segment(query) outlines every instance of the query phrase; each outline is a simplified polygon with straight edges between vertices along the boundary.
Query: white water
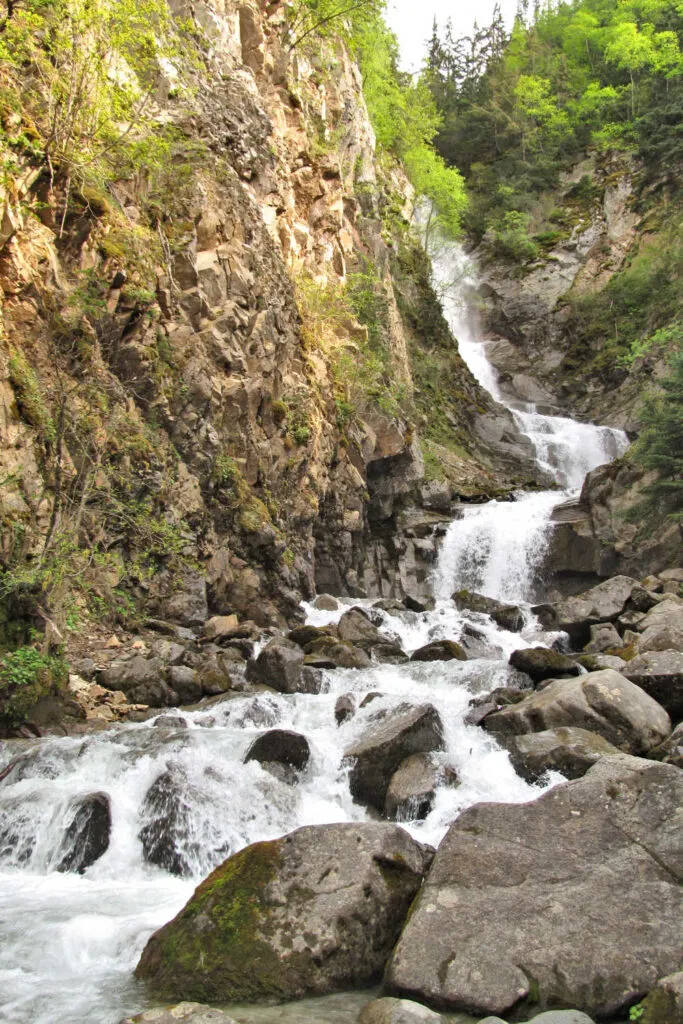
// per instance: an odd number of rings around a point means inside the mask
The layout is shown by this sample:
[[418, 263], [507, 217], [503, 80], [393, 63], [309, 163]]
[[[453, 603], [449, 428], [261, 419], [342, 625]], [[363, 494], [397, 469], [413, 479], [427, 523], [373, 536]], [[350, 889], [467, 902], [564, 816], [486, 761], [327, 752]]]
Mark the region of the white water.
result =
[[[457, 813], [479, 800], [525, 801], [541, 792], [516, 776], [506, 755], [482, 729], [464, 724], [470, 698], [510, 681], [507, 658], [516, 647], [552, 642], [554, 635], [541, 633], [531, 615], [521, 636], [499, 629], [487, 616], [457, 612], [448, 597], [455, 588], [468, 587], [505, 600], [523, 601], [531, 596], [546, 537], [550, 510], [564, 496], [556, 491], [518, 496], [518, 501], [467, 507], [444, 539], [434, 580], [437, 609], [428, 613], [382, 614], [382, 631], [398, 637], [408, 652], [433, 639], [478, 637], [483, 649], [467, 662], [419, 663], [326, 673], [326, 691], [319, 696], [264, 694], [237, 697], [202, 711], [183, 713], [188, 729], [162, 729], [148, 723], [117, 728], [85, 738], [49, 739], [24, 744], [0, 743], [0, 770], [25, 748], [27, 759], [0, 784], [0, 976], [1, 1019], [12, 1024], [113, 1024], [147, 1003], [131, 974], [149, 934], [183, 907], [197, 881], [228, 854], [256, 840], [274, 838], [303, 825], [366, 819], [366, 812], [351, 800], [342, 756], [379, 710], [405, 702], [428, 701], [436, 706], [444, 723], [446, 747], [439, 760], [458, 771], [460, 787], [441, 787], [426, 821], [406, 823], [416, 837], [436, 845]], [[517, 415], [561, 486], [575, 488], [586, 471], [624, 446], [617, 432], [537, 414], [528, 408]], [[151, 785], [169, 766], [183, 778], [184, 809], [175, 844], [192, 869], [192, 878], [179, 879], [144, 862], [139, 832], [144, 823], [143, 800]], [[112, 805], [112, 829], [109, 849], [83, 876], [56, 871], [75, 799], [94, 792], [106, 792]], [[254, 736], [275, 725], [306, 734], [313, 756], [299, 783], [290, 787], [243, 757]], [[447, 310], [465, 358], [481, 381], [497, 394], [495, 377], [458, 288], [446, 293]], [[359, 700], [371, 691], [382, 695], [337, 729], [333, 710], [339, 694], [351, 693]], [[437, 279], [442, 282], [463, 256], [453, 248], [436, 262]], [[320, 625], [336, 620], [344, 609], [323, 613], [307, 605], [308, 621]], [[246, 1010], [238, 1019], [255, 1021]]]

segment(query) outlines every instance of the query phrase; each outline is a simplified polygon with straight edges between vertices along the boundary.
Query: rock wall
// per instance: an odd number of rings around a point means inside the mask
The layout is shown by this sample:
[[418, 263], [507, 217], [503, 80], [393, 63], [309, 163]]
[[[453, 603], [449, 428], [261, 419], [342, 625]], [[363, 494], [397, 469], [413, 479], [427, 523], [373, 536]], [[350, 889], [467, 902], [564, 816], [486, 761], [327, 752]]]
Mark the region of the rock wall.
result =
[[[402, 510], [420, 503], [424, 469], [417, 427], [410, 414], [420, 314], [427, 304], [452, 354], [452, 386], [462, 449], [449, 470], [443, 508], [458, 494], [491, 494], [533, 477], [533, 465], [510, 417], [479, 388], [460, 360], [426, 276], [426, 260], [418, 271], [419, 310], [404, 279], [400, 295], [392, 278], [392, 256], [399, 248], [380, 218], [383, 199], [399, 196], [409, 217], [412, 191], [399, 166], [379, 165], [358, 69], [338, 39], [292, 49], [287, 34], [287, 3], [172, 1], [172, 11], [191, 24], [198, 53], [161, 68], [152, 101], [159, 126], [173, 125], [179, 139], [160, 201], [141, 174], [117, 182], [105, 193], [83, 190], [28, 165], [13, 194], [5, 194], [0, 273], [4, 309], [0, 350], [0, 556], [8, 574], [2, 616], [6, 625], [37, 608], [59, 631], [69, 616], [149, 616], [191, 625], [214, 613], [237, 613], [262, 625], [282, 624], [317, 587], [338, 593], [397, 592], [426, 576], [435, 546], [419, 533], [399, 538]], [[381, 396], [359, 398], [339, 375], [339, 352], [357, 362], [368, 343], [368, 326], [337, 306], [351, 275], [371, 265], [382, 306], [381, 341], [390, 369], [387, 388], [400, 386], [406, 399], [388, 412]], [[397, 563], [409, 544], [413, 568], [404, 580]]]

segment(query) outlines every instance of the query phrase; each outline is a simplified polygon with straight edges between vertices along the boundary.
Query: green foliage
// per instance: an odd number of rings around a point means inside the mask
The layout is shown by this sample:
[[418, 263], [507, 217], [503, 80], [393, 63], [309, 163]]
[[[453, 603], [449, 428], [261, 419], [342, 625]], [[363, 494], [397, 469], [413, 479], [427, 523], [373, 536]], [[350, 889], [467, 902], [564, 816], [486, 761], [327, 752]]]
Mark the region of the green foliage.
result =
[[656, 471], [659, 477], [645, 490], [655, 508], [677, 521], [683, 521], [683, 345], [681, 341], [682, 330], [679, 334], [678, 347], [671, 359], [669, 373], [646, 398], [640, 416], [643, 429], [634, 450], [635, 456], [645, 467]]
[[529, 261], [537, 257], [539, 253], [539, 247], [529, 234], [530, 215], [517, 211], [509, 211], [504, 214], [499, 226], [495, 231], [492, 246], [493, 252], [500, 257], [512, 261]]
[[25, 420], [37, 429], [42, 438], [49, 442], [53, 442], [55, 438], [55, 425], [51, 414], [46, 404], [42, 388], [35, 372], [30, 366], [23, 352], [15, 351], [10, 357], [8, 366], [9, 372], [9, 379], [14, 389], [20, 411]]
[[68, 673], [67, 667], [61, 655], [50, 655], [42, 652], [35, 646], [27, 645], [5, 653], [0, 658], [0, 724], [11, 727], [19, 725], [40, 698], [46, 696], [59, 686], [65, 683]]
[[636, 1022], [640, 1020], [644, 1013], [645, 1009], [641, 1002], [629, 1008], [629, 1021]]

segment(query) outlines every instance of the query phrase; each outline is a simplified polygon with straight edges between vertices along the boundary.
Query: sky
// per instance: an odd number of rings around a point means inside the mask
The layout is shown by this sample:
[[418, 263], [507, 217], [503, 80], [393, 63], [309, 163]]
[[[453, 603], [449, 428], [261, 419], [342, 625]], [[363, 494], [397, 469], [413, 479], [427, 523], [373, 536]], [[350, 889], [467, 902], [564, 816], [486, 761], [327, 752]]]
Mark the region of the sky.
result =
[[[400, 41], [403, 69], [411, 71], [419, 70], [425, 51], [425, 44], [431, 34], [432, 23], [435, 16], [440, 24], [451, 18], [456, 36], [469, 34], [476, 19], [480, 25], [488, 24], [492, 14], [495, 0], [388, 0], [386, 19], [390, 26], [396, 33]], [[511, 27], [518, 0], [499, 0], [502, 12], [508, 26]]]

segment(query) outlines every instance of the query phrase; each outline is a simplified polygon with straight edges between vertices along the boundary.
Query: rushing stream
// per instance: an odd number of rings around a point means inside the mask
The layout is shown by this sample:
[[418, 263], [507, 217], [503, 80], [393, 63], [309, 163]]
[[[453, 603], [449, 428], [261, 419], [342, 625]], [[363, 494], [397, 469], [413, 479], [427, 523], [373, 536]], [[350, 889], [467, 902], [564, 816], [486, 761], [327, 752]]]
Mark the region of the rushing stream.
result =
[[[375, 613], [385, 633], [399, 637], [407, 653], [433, 639], [477, 636], [481, 648], [466, 662], [411, 663], [326, 672], [327, 688], [321, 695], [239, 695], [203, 710], [178, 713], [186, 727], [156, 727], [153, 720], [87, 736], [0, 744], [0, 770], [22, 750], [27, 756], [0, 785], [0, 1019], [15, 1024], [116, 1024], [125, 1014], [145, 1007], [145, 995], [131, 975], [148, 935], [182, 908], [198, 880], [229, 854], [257, 840], [274, 838], [303, 825], [366, 819], [366, 811], [351, 800], [342, 756], [379, 707], [428, 700], [438, 709], [446, 729], [446, 750], [437, 757], [458, 773], [460, 786], [441, 786], [426, 821], [405, 823], [416, 837], [436, 845], [460, 810], [482, 800], [517, 802], [534, 798], [543, 788], [527, 784], [514, 773], [507, 756], [483, 730], [464, 724], [470, 698], [510, 680], [507, 658], [516, 647], [553, 642], [554, 634], [543, 634], [529, 611], [522, 635], [501, 630], [486, 616], [456, 610], [448, 598], [456, 588], [465, 586], [505, 600], [532, 600], [552, 508], [564, 495], [551, 491], [518, 496], [518, 500], [470, 507], [448, 529], [434, 576], [435, 610], [430, 612]], [[568, 494], [579, 486], [586, 472], [624, 450], [626, 439], [619, 432], [544, 415], [527, 406], [515, 412], [521, 428], [533, 439], [539, 459]], [[144, 863], [139, 832], [145, 825], [144, 797], [164, 771], [181, 780], [185, 802], [173, 842], [192, 877], [180, 879]], [[76, 800], [93, 793], [107, 793], [113, 822], [108, 850], [82, 875], [56, 870], [69, 852], [69, 826]], [[276, 726], [305, 734], [311, 746], [311, 761], [296, 786], [277, 780], [254, 761], [243, 765], [243, 756], [256, 734]], [[460, 286], [446, 294], [446, 307], [464, 356], [479, 379], [497, 395], [495, 376], [474, 333]], [[354, 1021], [360, 1004], [357, 995], [347, 997], [348, 1013], [341, 996], [297, 1011], [233, 1010], [238, 1021]], [[333, 714], [338, 695], [352, 693], [359, 698], [373, 691], [382, 695], [338, 728]], [[442, 284], [462, 260], [461, 250], [452, 247], [435, 261], [435, 275]], [[336, 620], [354, 602], [348, 601], [332, 613], [306, 606], [309, 622], [319, 626]]]

